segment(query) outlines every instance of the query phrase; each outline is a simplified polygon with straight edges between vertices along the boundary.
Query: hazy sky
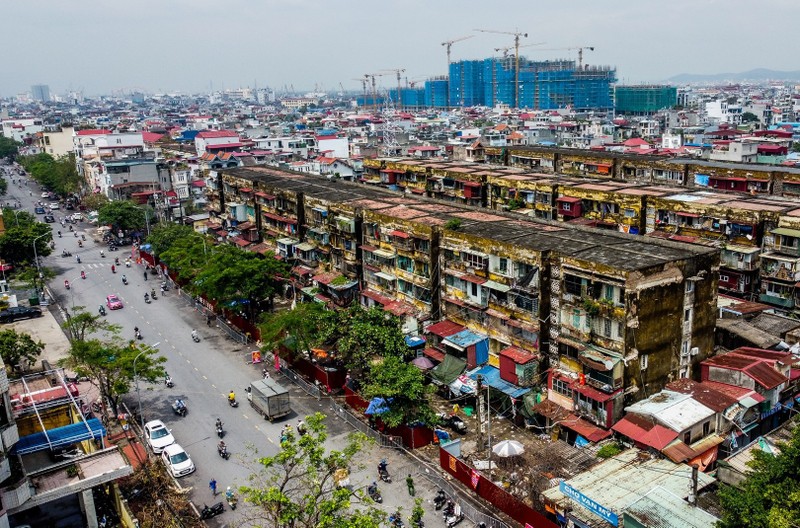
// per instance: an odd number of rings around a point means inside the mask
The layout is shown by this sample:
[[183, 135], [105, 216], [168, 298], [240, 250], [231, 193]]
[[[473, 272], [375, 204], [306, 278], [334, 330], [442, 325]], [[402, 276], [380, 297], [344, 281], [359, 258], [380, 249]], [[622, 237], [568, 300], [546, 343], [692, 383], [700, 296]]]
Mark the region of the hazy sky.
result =
[[[513, 36], [473, 32], [474, 28], [528, 32], [522, 43], [546, 42], [545, 48], [595, 46], [595, 51], [585, 53], [585, 63], [617, 66], [620, 82], [660, 81], [678, 73], [738, 72], [760, 67], [782, 70], [799, 69], [791, 21], [800, 21], [799, 0], [559, 0], [488, 1], [466, 0], [135, 0], [6, 0], [1, 3], [6, 62], [0, 75], [0, 95], [7, 96], [29, 90], [32, 84], [49, 84], [52, 93], [81, 88], [88, 95], [120, 90], [171, 91], [207, 91], [209, 87], [268, 86], [275, 88], [293, 84], [298, 90], [319, 87], [338, 92], [340, 81], [347, 89], [361, 89], [355, 78], [384, 69], [405, 68], [409, 81], [446, 73], [446, 54], [441, 42], [474, 33], [474, 38], [452, 45], [452, 60], [484, 58], [496, 54], [494, 48], [513, 45]], [[534, 48], [523, 50], [533, 58], [576, 58], [576, 52], [558, 51], [533, 52]], [[382, 86], [393, 86], [395, 81], [389, 76], [381, 78]]]

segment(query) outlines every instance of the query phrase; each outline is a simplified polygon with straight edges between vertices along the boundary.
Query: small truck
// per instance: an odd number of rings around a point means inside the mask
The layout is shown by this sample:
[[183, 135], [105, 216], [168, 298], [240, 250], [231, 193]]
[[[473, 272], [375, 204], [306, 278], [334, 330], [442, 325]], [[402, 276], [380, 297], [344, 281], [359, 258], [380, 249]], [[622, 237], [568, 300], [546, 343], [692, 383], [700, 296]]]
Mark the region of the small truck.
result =
[[271, 378], [252, 381], [247, 390], [247, 396], [251, 406], [254, 409], [266, 419], [270, 421], [283, 417], [291, 413], [289, 391]]

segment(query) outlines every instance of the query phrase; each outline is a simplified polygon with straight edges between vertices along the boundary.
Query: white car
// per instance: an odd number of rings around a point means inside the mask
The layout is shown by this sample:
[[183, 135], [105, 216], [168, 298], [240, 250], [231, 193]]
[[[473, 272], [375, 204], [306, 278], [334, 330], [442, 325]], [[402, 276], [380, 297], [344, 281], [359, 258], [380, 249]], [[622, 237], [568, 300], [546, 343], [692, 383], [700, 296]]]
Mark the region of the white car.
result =
[[51, 210], [59, 210], [60, 208], [60, 204], [57, 202], [52, 202], [49, 207], [50, 207]]
[[155, 454], [160, 454], [166, 447], [175, 443], [174, 437], [161, 420], [153, 420], [145, 424], [144, 429], [147, 442]]
[[47, 192], [43, 192], [41, 195], [42, 198], [47, 198], [49, 197], [49, 193]]
[[190, 457], [179, 444], [175, 443], [168, 446], [162, 451], [161, 456], [163, 462], [174, 477], [181, 477], [189, 474], [195, 471], [195, 466]]

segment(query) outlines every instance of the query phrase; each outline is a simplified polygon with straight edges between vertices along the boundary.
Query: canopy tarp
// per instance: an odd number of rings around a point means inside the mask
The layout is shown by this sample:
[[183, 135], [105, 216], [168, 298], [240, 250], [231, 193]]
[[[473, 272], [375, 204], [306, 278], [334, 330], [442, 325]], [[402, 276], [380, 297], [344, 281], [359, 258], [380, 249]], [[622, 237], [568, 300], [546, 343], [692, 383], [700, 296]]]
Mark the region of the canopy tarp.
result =
[[377, 397], [371, 400], [367, 408], [364, 412], [365, 415], [378, 415], [390, 411], [387, 401], [383, 398]]
[[101, 438], [106, 435], [106, 431], [101, 422], [96, 417], [86, 421], [56, 428], [22, 437], [13, 447], [12, 452], [19, 455], [23, 455], [40, 451], [68, 446], [82, 441]]
[[451, 384], [455, 380], [463, 373], [466, 368], [466, 361], [446, 353], [442, 362], [430, 371], [432, 378], [441, 383], [447, 385]]

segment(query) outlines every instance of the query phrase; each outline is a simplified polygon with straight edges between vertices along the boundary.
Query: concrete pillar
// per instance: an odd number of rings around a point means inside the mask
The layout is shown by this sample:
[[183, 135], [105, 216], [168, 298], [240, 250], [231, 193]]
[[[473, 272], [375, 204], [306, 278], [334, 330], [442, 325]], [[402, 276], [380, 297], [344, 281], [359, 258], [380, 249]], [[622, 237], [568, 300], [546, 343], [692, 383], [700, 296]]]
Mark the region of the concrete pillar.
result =
[[89, 528], [98, 528], [98, 522], [92, 490], [89, 489], [82, 492], [79, 497], [80, 506], [86, 518], [86, 526]]

